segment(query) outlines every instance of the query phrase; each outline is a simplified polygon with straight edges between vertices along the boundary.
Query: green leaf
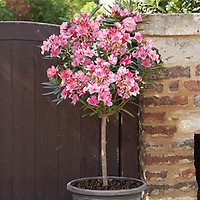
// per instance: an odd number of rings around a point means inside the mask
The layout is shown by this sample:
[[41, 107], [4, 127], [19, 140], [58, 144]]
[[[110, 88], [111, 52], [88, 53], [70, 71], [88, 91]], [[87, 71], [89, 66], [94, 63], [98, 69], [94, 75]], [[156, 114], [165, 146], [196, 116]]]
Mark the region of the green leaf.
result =
[[145, 80], [145, 84], [148, 84], [153, 86], [157, 86], [158, 85], [155, 81], [151, 80]]
[[101, 8], [103, 4], [99, 4], [91, 13], [91, 15], [90, 19], [94, 16], [97, 11]]
[[62, 89], [58, 87], [58, 88], [54, 90], [54, 93], [55, 95], [62, 91]]
[[63, 100], [64, 99], [55, 99], [51, 101], [55, 103], [57, 104], [57, 105], [61, 103]]
[[43, 88], [45, 88], [54, 89], [58, 87], [58, 85], [54, 83], [51, 83], [47, 82], [45, 83], [41, 83]]
[[54, 94], [54, 91], [52, 91], [50, 92], [41, 94], [45, 96]]
[[125, 112], [126, 113], [132, 117], [136, 117], [134, 115], [127, 110], [122, 108], [121, 107], [121, 111]]
[[157, 9], [163, 13], [167, 13], [166, 12], [161, 6], [157, 6]]

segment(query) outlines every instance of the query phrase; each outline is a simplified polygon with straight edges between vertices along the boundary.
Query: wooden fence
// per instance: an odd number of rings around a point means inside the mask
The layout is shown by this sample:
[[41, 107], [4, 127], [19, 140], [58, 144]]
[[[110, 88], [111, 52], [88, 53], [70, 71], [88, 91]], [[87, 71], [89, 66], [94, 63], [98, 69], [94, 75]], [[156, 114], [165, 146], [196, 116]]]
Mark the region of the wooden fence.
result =
[[[69, 102], [65, 102], [58, 106], [52, 103], [50, 98], [41, 94], [45, 92], [40, 83], [47, 80], [46, 75], [46, 68], [51, 62], [42, 58], [39, 47], [44, 39], [53, 33], [58, 33], [60, 27], [51, 25], [35, 23], [15, 22], [1, 22], [0, 25], [0, 200], [70, 200], [71, 196], [65, 189], [67, 181], [75, 178], [100, 175], [100, 149], [99, 145], [100, 137], [100, 129], [99, 120], [96, 116], [82, 118], [83, 113], [79, 106], [73, 106]], [[138, 125], [137, 118], [131, 118], [128, 116], [124, 116], [119, 119], [112, 118], [109, 124], [108, 131], [108, 151], [109, 175], [120, 175], [134, 177], [138, 177], [138, 152], [137, 141]], [[137, 109], [129, 105], [130, 109]]]

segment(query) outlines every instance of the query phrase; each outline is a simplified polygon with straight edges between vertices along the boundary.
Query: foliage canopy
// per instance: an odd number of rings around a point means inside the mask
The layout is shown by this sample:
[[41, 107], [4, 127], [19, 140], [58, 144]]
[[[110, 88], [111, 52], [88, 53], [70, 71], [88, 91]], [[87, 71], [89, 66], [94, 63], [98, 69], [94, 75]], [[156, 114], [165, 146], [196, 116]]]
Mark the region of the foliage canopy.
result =
[[20, 20], [33, 21], [50, 23], [59, 24], [63, 21], [61, 18], [70, 19], [74, 16], [75, 13], [79, 11], [84, 4], [90, 0], [72, 0], [74, 1], [68, 0], [0, 0], [0, 20], [6, 21], [11, 20], [16, 20], [16, 21]]

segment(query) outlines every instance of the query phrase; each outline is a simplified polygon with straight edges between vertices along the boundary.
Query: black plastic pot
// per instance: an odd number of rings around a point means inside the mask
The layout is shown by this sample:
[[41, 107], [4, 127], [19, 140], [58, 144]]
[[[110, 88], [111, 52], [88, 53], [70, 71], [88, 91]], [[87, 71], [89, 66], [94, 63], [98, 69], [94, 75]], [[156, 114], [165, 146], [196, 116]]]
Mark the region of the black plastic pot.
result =
[[71, 193], [72, 191], [73, 200], [140, 200], [144, 199], [145, 191], [147, 188], [147, 186], [145, 182], [141, 180], [133, 178], [121, 177], [108, 177], [110, 178], [120, 180], [118, 179], [130, 181], [132, 180], [137, 181], [141, 183], [141, 186], [137, 187], [138, 188], [119, 190], [97, 190], [81, 189], [74, 186], [77, 182], [85, 180], [97, 179], [101, 179], [101, 177], [91, 177], [89, 178], [85, 178], [77, 179], [72, 181], [67, 184], [67, 188]]

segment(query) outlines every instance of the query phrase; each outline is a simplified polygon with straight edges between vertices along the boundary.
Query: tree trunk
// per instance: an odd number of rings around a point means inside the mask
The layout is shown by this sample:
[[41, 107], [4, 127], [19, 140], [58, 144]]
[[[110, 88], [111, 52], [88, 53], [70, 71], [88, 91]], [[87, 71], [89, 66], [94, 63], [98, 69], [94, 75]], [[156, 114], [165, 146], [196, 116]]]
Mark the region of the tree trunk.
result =
[[106, 143], [107, 143], [106, 138], [106, 131], [107, 119], [107, 115], [105, 114], [103, 114], [101, 120], [101, 155], [102, 169], [103, 185], [106, 186], [108, 185], [108, 181], [107, 168], [107, 160]]

